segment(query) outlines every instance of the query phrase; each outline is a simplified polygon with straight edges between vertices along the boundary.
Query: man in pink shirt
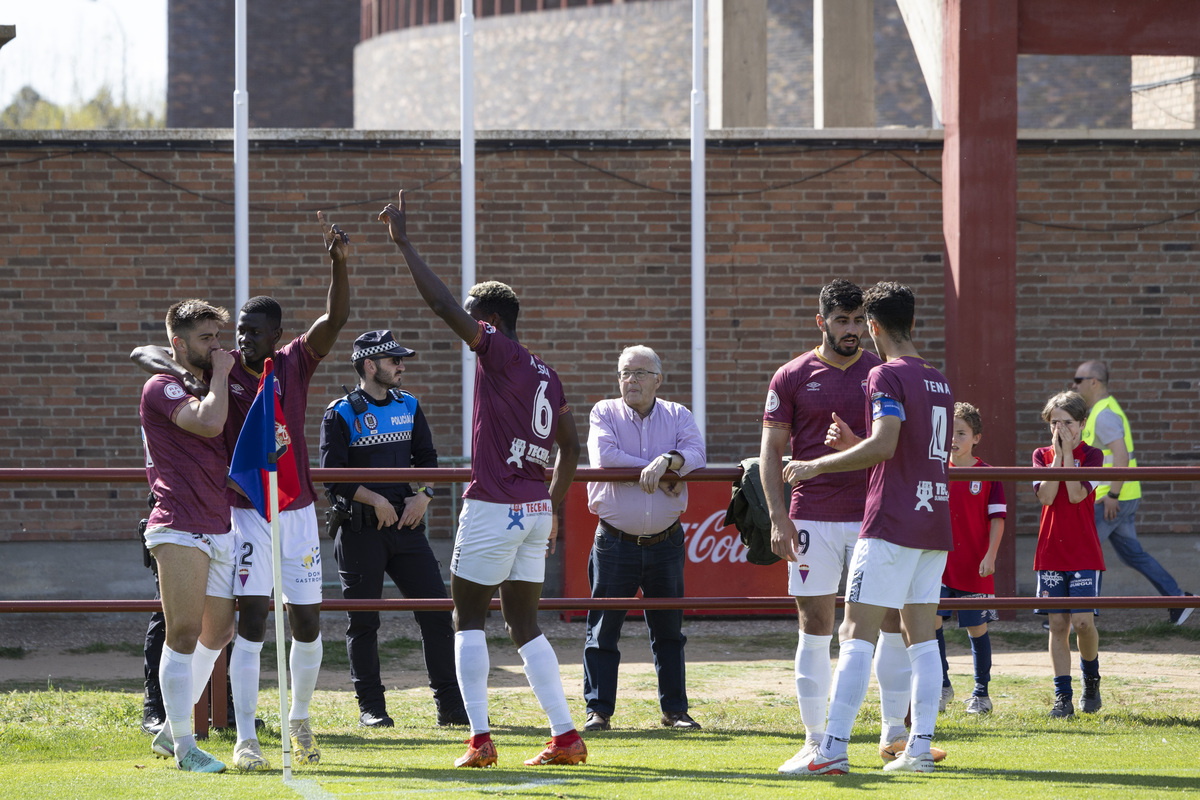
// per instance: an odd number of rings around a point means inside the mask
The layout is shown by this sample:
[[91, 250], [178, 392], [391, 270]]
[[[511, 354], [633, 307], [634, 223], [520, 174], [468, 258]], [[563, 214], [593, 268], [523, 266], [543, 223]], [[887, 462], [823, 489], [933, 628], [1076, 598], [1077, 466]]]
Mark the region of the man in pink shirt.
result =
[[[617, 364], [621, 397], [598, 402], [591, 412], [588, 451], [593, 468], [641, 468], [639, 483], [589, 482], [588, 488], [589, 509], [601, 518], [587, 566], [593, 597], [632, 597], [640, 588], [645, 597], [682, 597], [684, 593], [684, 533], [678, 519], [687, 506], [687, 488], [684, 482], [662, 480], [669, 469], [681, 475], [705, 466], [705, 445], [692, 415], [685, 406], [656, 398], [664, 377], [661, 360], [651, 348], [639, 345], [624, 349]], [[617, 646], [627, 610], [595, 609], [588, 612], [584, 657], [584, 690], [588, 715], [585, 730], [608, 730], [615, 705], [620, 653]], [[663, 726], [687, 729], [701, 728], [688, 714], [681, 609], [645, 611], [658, 682], [658, 692]]]

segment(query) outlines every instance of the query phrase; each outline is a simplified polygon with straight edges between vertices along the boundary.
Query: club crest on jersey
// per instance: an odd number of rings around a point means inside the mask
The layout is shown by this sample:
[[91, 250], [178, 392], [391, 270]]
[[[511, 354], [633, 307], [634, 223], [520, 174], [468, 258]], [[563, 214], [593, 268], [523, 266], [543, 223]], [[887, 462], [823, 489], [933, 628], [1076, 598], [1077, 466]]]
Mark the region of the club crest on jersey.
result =
[[505, 530], [510, 530], [516, 526], [519, 530], [525, 530], [523, 523], [524, 509], [522, 504], [514, 504], [510, 506], [508, 514], [511, 521]]
[[186, 391], [183, 386], [177, 383], [167, 383], [164, 387], [164, 393], [166, 397], [172, 400], [180, 399], [186, 395]]
[[373, 413], [369, 412], [363, 416], [363, 421], [368, 428], [372, 431], [375, 431], [378, 427], [378, 421]]
[[797, 568], [799, 574], [801, 578], [802, 583], [805, 583], [808, 575], [810, 571], [809, 565], [805, 564], [798, 564]]
[[976, 495], [980, 494], [982, 487], [982, 481], [972, 481], [969, 486], [969, 490], [972, 495]]
[[281, 421], [277, 420], [275, 424], [275, 433], [276, 453], [277, 457], [286, 453], [291, 443], [290, 436], [285, 424]]
[[772, 413], [779, 408], [780, 402], [778, 395], [774, 390], [769, 390], [766, 401], [765, 410], [767, 414]]
[[869, 395], [867, 383], [867, 379], [863, 379], [861, 382], [861, 387], [865, 395]]
[[249, 569], [246, 567], [241, 567], [238, 571], [238, 577], [242, 586], [245, 586], [249, 576]]

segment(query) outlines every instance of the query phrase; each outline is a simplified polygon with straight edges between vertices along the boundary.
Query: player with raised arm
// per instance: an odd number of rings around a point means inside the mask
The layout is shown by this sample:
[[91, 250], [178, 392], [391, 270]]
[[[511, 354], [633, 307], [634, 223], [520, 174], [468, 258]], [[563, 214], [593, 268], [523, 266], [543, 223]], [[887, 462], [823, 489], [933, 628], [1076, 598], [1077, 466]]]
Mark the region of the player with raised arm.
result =
[[[586, 761], [587, 749], [570, 716], [556, 654], [536, 623], [548, 548], [553, 553], [557, 532], [556, 512], [564, 500], [576, 469], [581, 448], [574, 420], [556, 372], [518, 342], [516, 328], [520, 302], [510, 286], [494, 281], [474, 285], [463, 306], [418, 254], [407, 234], [404, 192], [395, 204], [388, 204], [379, 215], [402, 254], [419, 293], [432, 310], [477, 354], [472, 427], [471, 480], [465, 492], [451, 563], [451, 593], [454, 603], [456, 671], [472, 732], [466, 753], [454, 762], [456, 767], [485, 767], [497, 762], [496, 747], [490, 736], [487, 690], [489, 656], [484, 630], [490, 600], [499, 588], [502, 613], [508, 631], [521, 656], [526, 677], [550, 723], [552, 738], [543, 751], [524, 764], [578, 764]], [[559, 447], [548, 492], [544, 475], [555, 443]]]
[[[276, 385], [290, 442], [287, 454], [294, 458], [299, 481], [298, 495], [283, 507], [279, 516], [285, 606], [293, 638], [289, 661], [292, 689], [288, 726], [296, 764], [318, 764], [321, 754], [310, 729], [309, 708], [321, 666], [320, 612], [322, 577], [319, 538], [305, 429], [309, 385], [316, 369], [333, 347], [349, 315], [349, 287], [347, 273], [348, 237], [334, 225], [324, 235], [332, 267], [325, 312], [302, 334], [279, 348], [282, 332], [282, 308], [273, 297], [251, 297], [239, 311], [236, 332], [238, 349], [229, 380], [229, 412], [224, 431], [225, 445], [230, 458], [251, 405], [267, 358], [273, 358]], [[235, 750], [236, 767], [246, 772], [270, 768], [259, 746], [255, 729], [261, 656], [273, 584], [273, 567], [269, 525], [242, 493], [227, 492], [237, 544], [235, 592], [238, 602], [238, 630], [229, 664], [238, 740]], [[176, 375], [193, 391], [204, 385], [200, 376], [180, 374], [181, 367], [162, 348], [142, 347], [130, 354], [133, 361], [147, 371]]]

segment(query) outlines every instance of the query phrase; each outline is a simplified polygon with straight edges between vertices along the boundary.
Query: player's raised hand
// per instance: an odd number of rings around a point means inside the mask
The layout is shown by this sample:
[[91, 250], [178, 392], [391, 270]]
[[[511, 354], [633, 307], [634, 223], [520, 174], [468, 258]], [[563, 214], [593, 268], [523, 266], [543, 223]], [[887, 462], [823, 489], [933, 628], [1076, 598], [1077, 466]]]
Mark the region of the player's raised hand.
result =
[[323, 211], [317, 211], [317, 218], [320, 225], [326, 248], [332, 261], [336, 263], [345, 263], [348, 253], [349, 237], [336, 225], [331, 225], [326, 218]]
[[826, 445], [836, 450], [845, 450], [858, 443], [860, 439], [854, 433], [848, 424], [834, 412], [832, 416], [832, 421], [827, 430], [825, 441]]
[[398, 197], [398, 205], [389, 203], [378, 216], [379, 220], [387, 223], [390, 237], [397, 245], [405, 245], [408, 241], [406, 226], [406, 204], [404, 196], [404, 190], [400, 190]]

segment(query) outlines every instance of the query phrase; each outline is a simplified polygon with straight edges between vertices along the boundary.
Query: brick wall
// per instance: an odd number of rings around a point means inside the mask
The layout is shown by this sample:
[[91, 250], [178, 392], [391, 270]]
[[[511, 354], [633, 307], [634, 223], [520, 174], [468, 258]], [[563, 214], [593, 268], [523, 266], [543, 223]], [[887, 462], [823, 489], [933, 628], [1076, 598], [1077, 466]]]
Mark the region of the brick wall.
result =
[[[229, 143], [190, 139], [136, 144], [0, 143], [0, 201], [7, 210], [0, 227], [8, 243], [0, 267], [0, 466], [137, 467], [141, 462], [136, 403], [143, 378], [126, 359], [133, 346], [166, 341], [161, 319], [169, 302], [193, 295], [233, 307], [232, 169]], [[1019, 158], [1018, 302], [1019, 466], [1045, 435], [1037, 413], [1046, 397], [1063, 386], [1080, 360], [1103, 357], [1113, 366], [1113, 389], [1132, 418], [1143, 465], [1182, 465], [1200, 459], [1200, 424], [1191, 408], [1200, 376], [1195, 215], [1139, 231], [1095, 232], [1044, 227], [1046, 223], [1097, 228], [1155, 222], [1194, 210], [1199, 145], [1025, 144]], [[936, 364], [943, 359], [940, 146], [875, 140], [832, 147], [799, 143], [709, 149], [708, 309], [709, 447], [713, 462], [732, 462], [757, 451], [764, 388], [775, 367], [816, 343], [815, 294], [826, 280], [843, 275], [866, 285], [885, 278], [909, 282], [919, 296], [917, 346]], [[481, 142], [478, 163], [478, 278], [511, 282], [522, 297], [521, 339], [559, 370], [582, 429], [591, 403], [615, 393], [614, 362], [622, 346], [640, 341], [656, 347], [668, 370], [662, 396], [690, 404], [688, 156], [687, 145], [644, 141], [503, 149]], [[443, 455], [459, 451], [459, 350], [457, 340], [423, 306], [375, 214], [398, 187], [411, 187], [411, 230], [424, 256], [457, 292], [460, 226], [456, 151], [434, 143], [368, 141], [343, 131], [321, 142], [258, 141], [251, 158], [251, 294], [272, 293], [284, 306], [286, 336], [299, 335], [322, 311], [329, 276], [314, 217], [321, 207], [352, 236], [351, 277], [355, 309], [336, 351], [316, 374], [307, 428], [315, 457], [320, 411], [355, 379], [347, 358], [352, 339], [363, 330], [390, 326], [418, 354], [405, 375], [406, 385], [420, 397]], [[145, 490], [141, 485], [0, 485], [0, 540], [132, 538]], [[1198, 507], [1191, 484], [1148, 484], [1141, 526], [1147, 532], [1191, 531]], [[1021, 486], [1017, 530], [1028, 534], [1037, 528], [1032, 493]], [[986, 431], [982, 454], [996, 464], [1014, 463], [987, 450]], [[969, 399], [989, 413], [987, 397]]]

